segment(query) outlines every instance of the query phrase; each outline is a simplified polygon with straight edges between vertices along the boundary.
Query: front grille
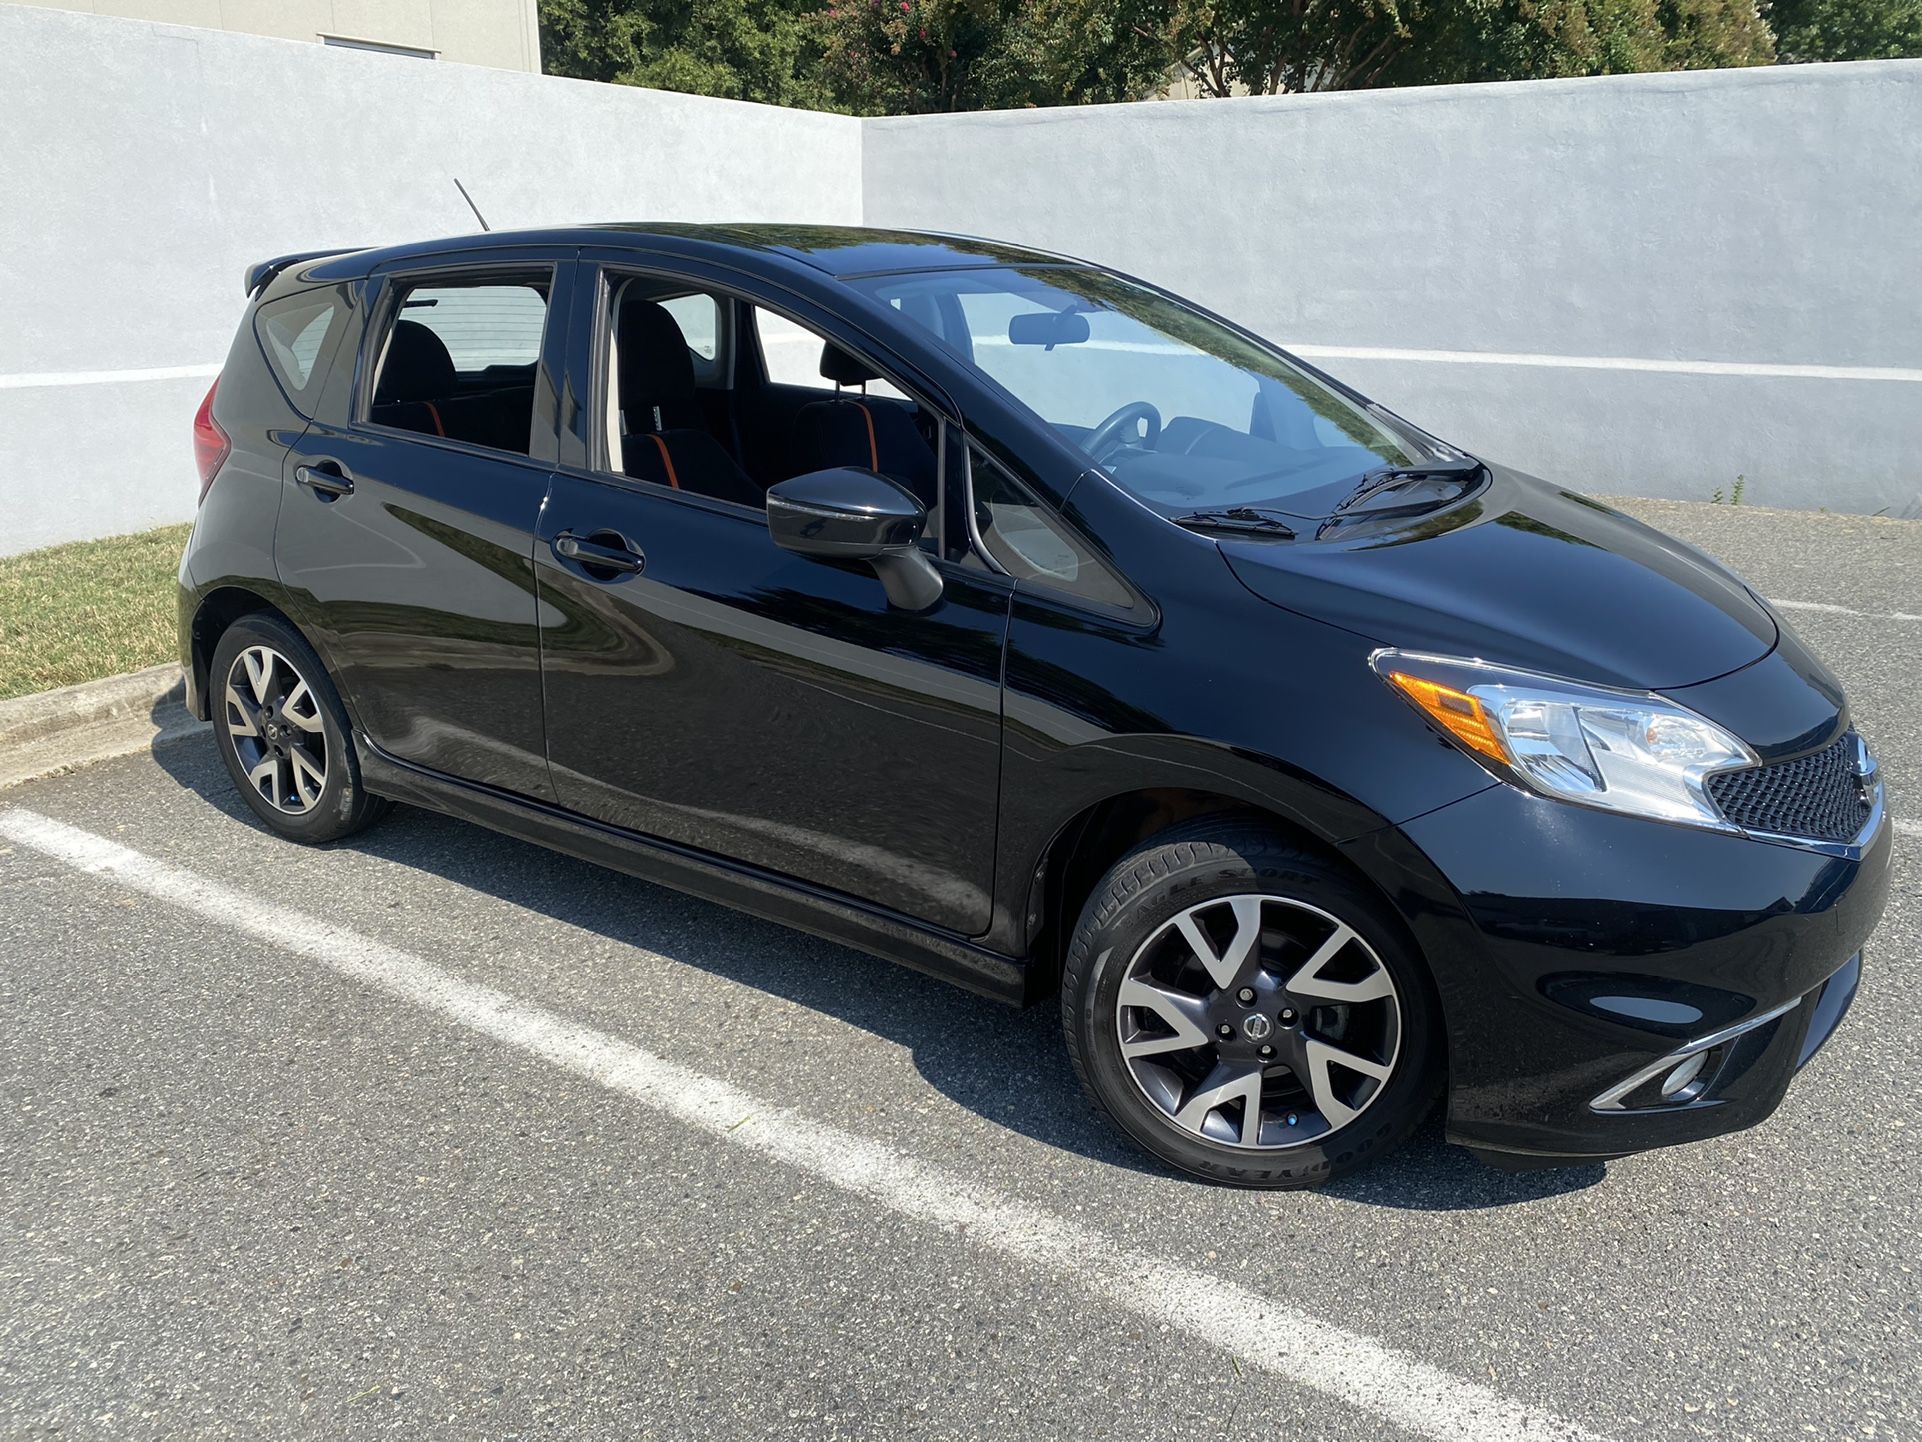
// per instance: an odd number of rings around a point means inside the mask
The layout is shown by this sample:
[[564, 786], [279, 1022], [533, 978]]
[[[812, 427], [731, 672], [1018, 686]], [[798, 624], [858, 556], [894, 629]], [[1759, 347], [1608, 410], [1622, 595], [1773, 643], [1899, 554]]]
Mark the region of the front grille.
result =
[[1851, 731], [1823, 750], [1790, 760], [1709, 775], [1705, 789], [1727, 819], [1741, 828], [1830, 842], [1851, 842], [1868, 820], [1871, 804], [1857, 767], [1858, 741]]

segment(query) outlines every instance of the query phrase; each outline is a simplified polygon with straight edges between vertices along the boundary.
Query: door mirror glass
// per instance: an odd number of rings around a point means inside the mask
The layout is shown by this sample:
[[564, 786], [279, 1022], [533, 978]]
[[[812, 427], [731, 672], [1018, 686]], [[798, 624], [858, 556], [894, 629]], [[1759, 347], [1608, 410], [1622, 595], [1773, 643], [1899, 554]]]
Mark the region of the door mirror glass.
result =
[[871, 471], [842, 467], [803, 474], [770, 487], [767, 493], [767, 522], [773, 542], [784, 549], [817, 559], [868, 562], [881, 580], [892, 604], [906, 610], [925, 610], [941, 597], [943, 586], [939, 573], [917, 543], [927, 522], [927, 508], [904, 487]]

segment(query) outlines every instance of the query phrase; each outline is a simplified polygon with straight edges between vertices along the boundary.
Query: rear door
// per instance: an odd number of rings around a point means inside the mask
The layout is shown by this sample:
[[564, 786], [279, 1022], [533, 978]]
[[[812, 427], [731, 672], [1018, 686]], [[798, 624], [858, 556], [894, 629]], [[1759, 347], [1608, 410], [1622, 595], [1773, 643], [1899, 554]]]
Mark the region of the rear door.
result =
[[399, 265], [375, 273], [366, 284], [363, 333], [350, 405], [342, 415], [316, 421], [294, 444], [287, 462], [290, 482], [276, 533], [276, 562], [304, 626], [328, 660], [361, 728], [377, 747], [403, 762], [545, 800], [554, 795], [546, 764], [532, 548], [555, 457], [555, 373], [565, 331], [570, 251], [530, 249], [505, 260], [498, 249]]
[[[923, 614], [893, 610], [871, 570], [804, 559], [774, 546], [762, 510], [624, 476], [609, 466], [605, 443], [606, 278], [594, 274], [585, 252], [569, 349], [579, 431], [562, 433], [563, 453], [535, 552], [541, 605], [557, 616], [544, 635], [548, 744], [560, 802], [592, 817], [840, 893], [965, 935], [983, 932], [989, 922], [1000, 760], [1000, 672], [1011, 588], [1005, 579], [941, 561], [945, 596]], [[643, 560], [638, 572], [611, 572], [563, 546], [569, 536], [621, 545]], [[779, 300], [689, 268], [677, 283], [752, 302]], [[810, 309], [811, 323], [829, 326], [833, 318]]]

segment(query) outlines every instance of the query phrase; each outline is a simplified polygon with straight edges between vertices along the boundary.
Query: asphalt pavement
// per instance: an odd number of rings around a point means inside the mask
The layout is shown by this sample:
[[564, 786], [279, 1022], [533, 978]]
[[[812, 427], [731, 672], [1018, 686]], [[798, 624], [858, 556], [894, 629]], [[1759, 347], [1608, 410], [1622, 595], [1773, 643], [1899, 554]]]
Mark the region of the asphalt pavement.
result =
[[1513, 1176], [1482, 1167], [1429, 1130], [1388, 1163], [1319, 1193], [1268, 1195], [1214, 1189], [1161, 1171], [1113, 1137], [1080, 1099], [1048, 1007], [1017, 1014], [866, 956], [414, 809], [334, 849], [302, 850], [266, 835], [234, 795], [205, 735], [0, 793], [0, 1437], [206, 1438], [1481, 1438], [1922, 1438], [1922, 825], [1922, 524], [1641, 502], [1638, 514], [1734, 562], [1841, 676], [1889, 777], [1899, 825], [1894, 891], [1851, 1019], [1767, 1124], [1735, 1137], [1584, 1169]]

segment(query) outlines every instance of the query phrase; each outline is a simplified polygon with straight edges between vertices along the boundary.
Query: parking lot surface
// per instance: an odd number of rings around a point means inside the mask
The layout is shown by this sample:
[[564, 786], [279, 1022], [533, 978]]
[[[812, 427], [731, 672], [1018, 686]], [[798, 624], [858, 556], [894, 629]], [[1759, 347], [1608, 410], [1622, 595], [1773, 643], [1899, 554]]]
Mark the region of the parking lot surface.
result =
[[1401, 1156], [1319, 1194], [1238, 1194], [1167, 1175], [1118, 1142], [1081, 1101], [1049, 1007], [1016, 1014], [863, 955], [413, 809], [331, 850], [290, 847], [252, 823], [204, 736], [0, 794], [0, 1437], [817, 1438], [1922, 1438], [1922, 826], [1922, 630], [1922, 524], [1638, 502], [1638, 514], [1734, 562], [1841, 676], [1888, 775], [1899, 826], [1894, 889], [1853, 1016], [1767, 1124], [1737, 1137], [1578, 1170], [1505, 1176], [1444, 1145], [1433, 1123]]

